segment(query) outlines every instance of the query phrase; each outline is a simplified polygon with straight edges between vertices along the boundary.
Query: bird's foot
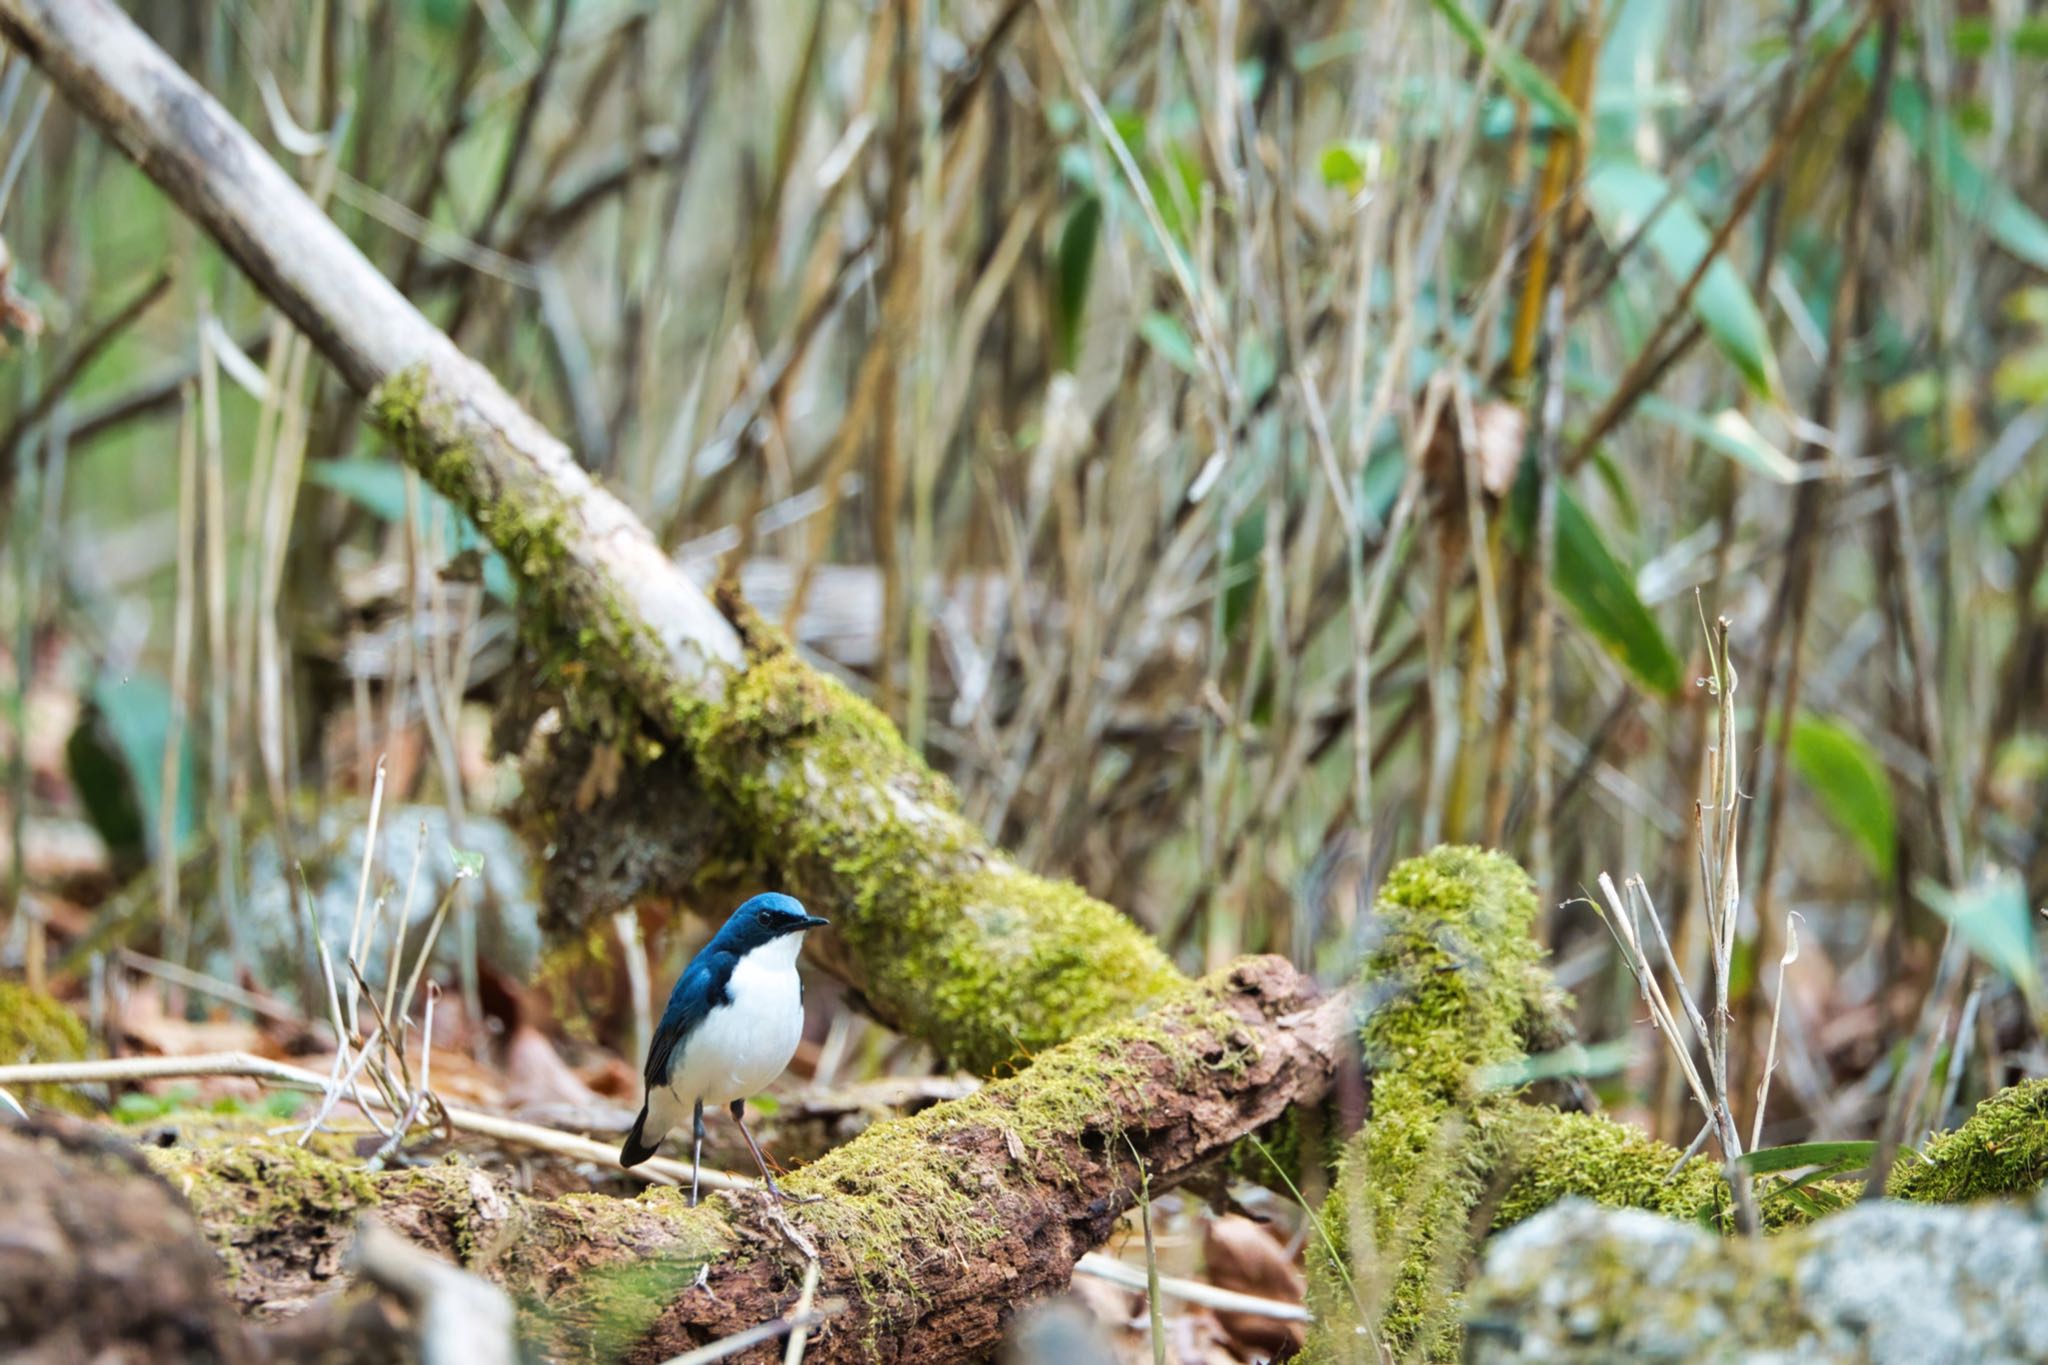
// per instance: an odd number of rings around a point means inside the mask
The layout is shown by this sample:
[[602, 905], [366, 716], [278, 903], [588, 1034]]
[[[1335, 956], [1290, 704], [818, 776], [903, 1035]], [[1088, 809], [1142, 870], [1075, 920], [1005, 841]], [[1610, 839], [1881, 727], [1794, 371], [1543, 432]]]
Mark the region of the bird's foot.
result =
[[763, 1192], [767, 1195], [772, 1204], [778, 1208], [793, 1205], [799, 1206], [823, 1202], [826, 1196], [821, 1195], [790, 1195], [771, 1179], [766, 1182]]

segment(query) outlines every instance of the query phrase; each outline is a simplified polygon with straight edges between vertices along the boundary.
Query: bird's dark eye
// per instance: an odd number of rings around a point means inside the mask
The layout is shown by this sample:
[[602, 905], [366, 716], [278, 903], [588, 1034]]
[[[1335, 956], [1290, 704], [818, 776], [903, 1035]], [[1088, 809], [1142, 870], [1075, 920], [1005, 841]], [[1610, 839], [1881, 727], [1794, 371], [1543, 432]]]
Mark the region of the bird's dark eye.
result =
[[773, 925], [774, 920], [774, 915], [770, 910], [764, 909], [757, 912], [757, 922], [764, 927]]

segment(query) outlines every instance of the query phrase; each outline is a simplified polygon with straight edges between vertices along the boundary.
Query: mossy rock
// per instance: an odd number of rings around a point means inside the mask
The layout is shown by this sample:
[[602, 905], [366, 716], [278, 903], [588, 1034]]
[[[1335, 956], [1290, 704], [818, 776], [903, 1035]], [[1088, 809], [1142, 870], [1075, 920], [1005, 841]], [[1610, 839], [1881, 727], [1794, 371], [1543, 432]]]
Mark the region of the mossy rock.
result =
[[[0, 1064], [48, 1063], [85, 1060], [89, 1048], [86, 1027], [68, 1007], [50, 997], [33, 992], [22, 984], [0, 981]], [[32, 1104], [79, 1114], [94, 1113], [94, 1106], [72, 1087], [57, 1085], [35, 1085], [9, 1089], [24, 1106]]]

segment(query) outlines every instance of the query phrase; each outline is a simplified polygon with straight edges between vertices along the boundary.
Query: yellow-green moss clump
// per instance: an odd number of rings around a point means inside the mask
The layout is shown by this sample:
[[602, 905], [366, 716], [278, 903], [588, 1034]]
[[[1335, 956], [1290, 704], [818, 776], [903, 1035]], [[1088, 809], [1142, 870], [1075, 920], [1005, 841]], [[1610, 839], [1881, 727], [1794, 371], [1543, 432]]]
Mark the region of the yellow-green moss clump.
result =
[[1599, 1116], [1571, 1113], [1506, 1100], [1487, 1106], [1486, 1131], [1490, 1165], [1508, 1184], [1491, 1222], [1494, 1228], [1508, 1227], [1572, 1195], [1610, 1206], [1644, 1209], [1686, 1220], [1727, 1205], [1728, 1189], [1717, 1162], [1701, 1155], [1679, 1165], [1680, 1152], [1634, 1127]]
[[1473, 1081], [1479, 1069], [1520, 1055], [1517, 1027], [1527, 1010], [1529, 970], [1539, 954], [1530, 933], [1537, 903], [1527, 873], [1505, 856], [1470, 847], [1443, 847], [1393, 868], [1380, 894], [1374, 929], [1378, 936], [1360, 974], [1367, 1007], [1360, 1031], [1366, 1062], [1373, 1072], [1372, 1117], [1341, 1158], [1337, 1185], [1322, 1217], [1329, 1245], [1311, 1258], [1311, 1280], [1319, 1326], [1311, 1350], [1326, 1359], [1371, 1359], [1384, 1347], [1400, 1358], [1454, 1355], [1457, 1338], [1454, 1280], [1462, 1268], [1470, 1218], [1485, 1186], [1485, 1144], [1474, 1140], [1480, 1098]]
[[1921, 1202], [1960, 1203], [1982, 1198], [2030, 1193], [2048, 1179], [2048, 1079], [2035, 1079], [2015, 1085], [1983, 1101], [1959, 1128], [1931, 1139], [1918, 1161], [1905, 1156], [1893, 1168], [1886, 1191], [1893, 1197]]
[[463, 1254], [468, 1263], [489, 1265], [516, 1296], [524, 1340], [549, 1358], [622, 1359], [690, 1287], [703, 1267], [731, 1253], [724, 1205], [717, 1201], [690, 1209], [684, 1190], [653, 1185], [633, 1199], [597, 1194], [571, 1194], [522, 1206], [522, 1215], [499, 1226], [490, 1246], [474, 1246]]
[[792, 889], [829, 918], [859, 964], [862, 990], [885, 1017], [963, 1065], [988, 1073], [1171, 995], [1187, 985], [1149, 935], [1121, 914], [1070, 884], [1029, 875], [988, 848], [978, 829], [956, 812], [949, 787], [906, 748], [886, 717], [773, 641], [732, 679], [723, 705], [694, 707], [684, 718], [684, 736], [707, 787], [731, 805], [737, 825], [757, 839], [765, 861], [783, 871]]
[[[81, 1021], [63, 1004], [17, 983], [0, 981], [0, 1064], [48, 1063], [84, 1060], [87, 1052], [87, 1033]], [[55, 1085], [37, 1085], [9, 1089], [20, 1102], [76, 1113], [91, 1113], [92, 1105], [72, 1088]]]

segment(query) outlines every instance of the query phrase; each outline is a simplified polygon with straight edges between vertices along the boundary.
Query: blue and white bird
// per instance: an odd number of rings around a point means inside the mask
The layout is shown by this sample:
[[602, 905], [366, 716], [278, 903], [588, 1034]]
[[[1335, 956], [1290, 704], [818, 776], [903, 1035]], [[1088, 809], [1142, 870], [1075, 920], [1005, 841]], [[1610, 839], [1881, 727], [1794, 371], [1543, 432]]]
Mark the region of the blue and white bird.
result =
[[697, 1204], [705, 1105], [728, 1105], [773, 1195], [781, 1194], [744, 1120], [745, 1102], [779, 1077], [795, 1052], [803, 1033], [802, 987], [796, 964], [805, 932], [827, 924], [791, 896], [768, 892], [745, 901], [685, 969], [675, 985], [651, 1043], [645, 1067], [646, 1099], [621, 1152], [620, 1165], [631, 1168], [654, 1154], [663, 1140], [689, 1118], [694, 1133], [691, 1205]]

